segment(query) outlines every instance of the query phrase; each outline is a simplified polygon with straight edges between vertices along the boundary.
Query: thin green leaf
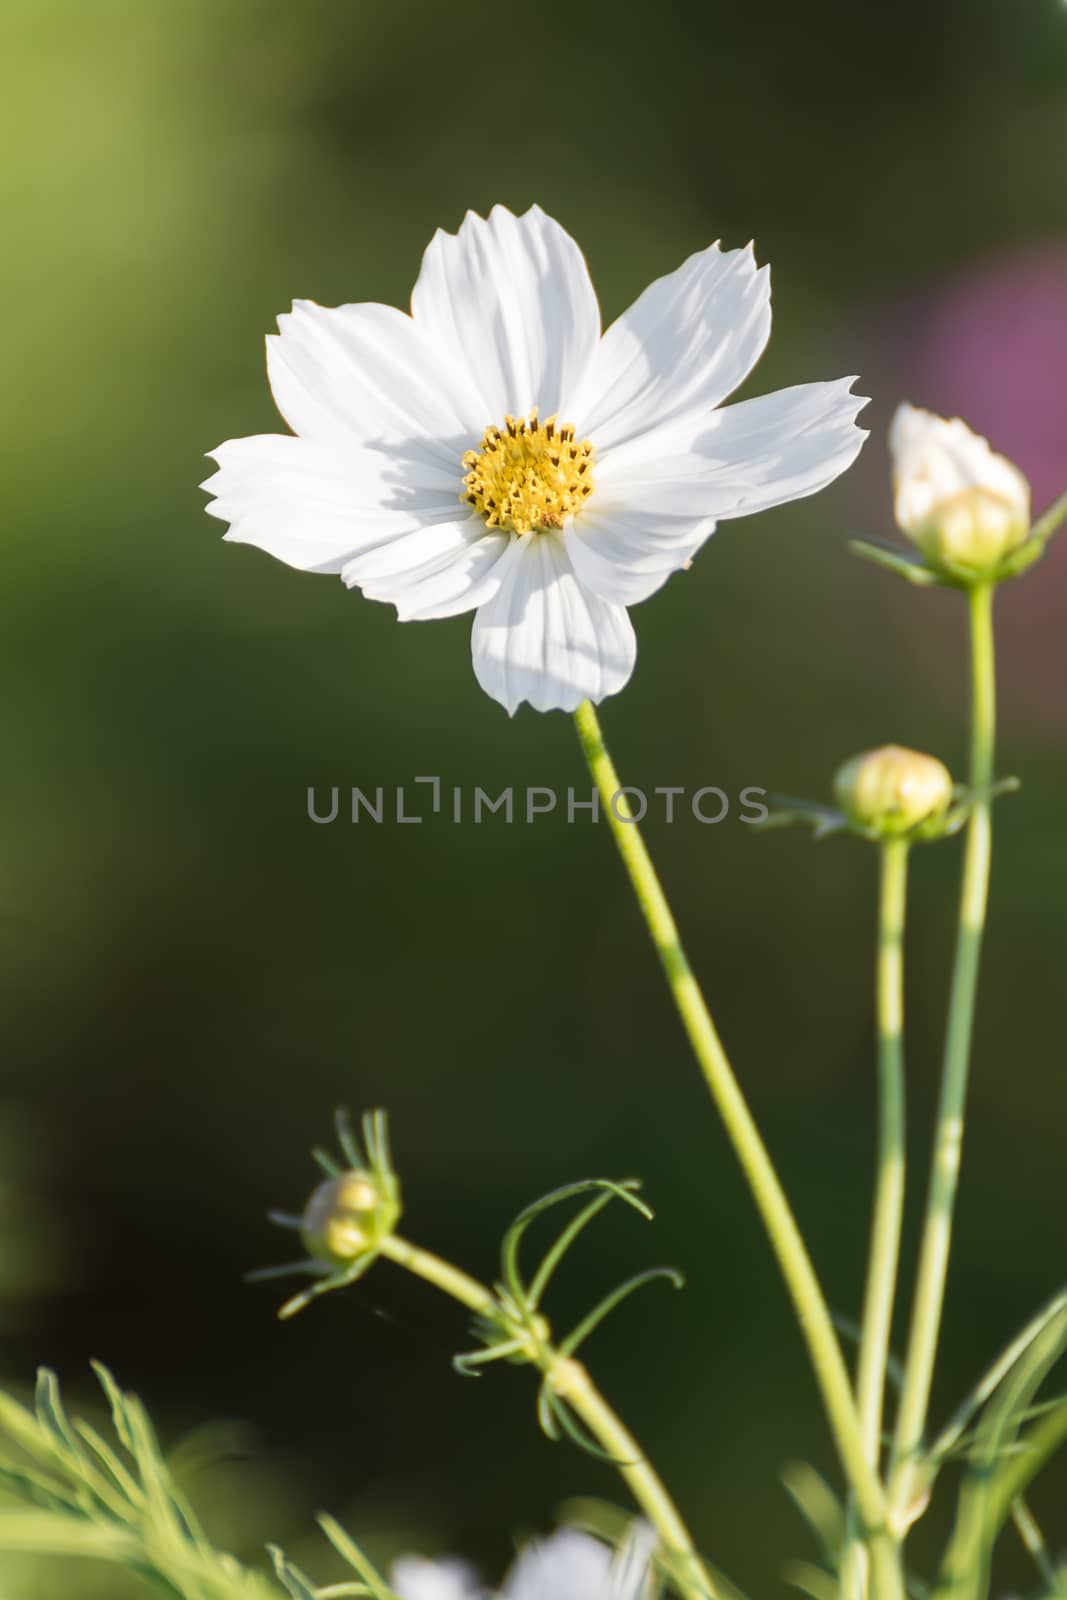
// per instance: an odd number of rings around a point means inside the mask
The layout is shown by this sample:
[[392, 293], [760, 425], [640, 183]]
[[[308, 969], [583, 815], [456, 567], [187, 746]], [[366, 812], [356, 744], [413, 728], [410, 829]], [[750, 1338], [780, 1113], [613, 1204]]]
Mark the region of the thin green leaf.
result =
[[453, 1369], [461, 1376], [470, 1377], [480, 1376], [480, 1368], [495, 1361], [509, 1358], [517, 1355], [525, 1349], [525, 1340], [515, 1339], [492, 1345], [487, 1348], [454, 1356], [452, 1360]]
[[616, 1181], [601, 1179], [579, 1181], [550, 1192], [529, 1205], [517, 1216], [505, 1234], [501, 1249], [501, 1270], [507, 1288], [518, 1302], [526, 1303], [527, 1291], [519, 1269], [518, 1252], [523, 1236], [531, 1224], [547, 1210], [577, 1195], [594, 1190], [604, 1190], [632, 1207], [649, 1221], [653, 1215], [651, 1208], [633, 1192], [637, 1185], [636, 1180]]
[[112, 1477], [120, 1493], [134, 1506], [143, 1502], [144, 1497], [141, 1489], [119, 1459], [89, 1424], [79, 1420], [75, 1424], [78, 1434], [94, 1455], [102, 1466]]
[[1028, 539], [1044, 544], [1067, 520], [1067, 490], [1047, 508], [1033, 525]]
[[783, 1485], [810, 1529], [823, 1556], [834, 1570], [838, 1570], [846, 1539], [846, 1514], [840, 1500], [819, 1472], [807, 1462], [797, 1460], [786, 1463], [781, 1472]]
[[764, 799], [767, 815], [752, 823], [754, 830], [762, 832], [798, 824], [811, 826], [814, 840], [819, 840], [830, 835], [847, 829], [848, 822], [844, 814], [837, 808], [824, 804], [786, 795], [770, 794]]
[[672, 1268], [660, 1267], [647, 1270], [633, 1276], [605, 1297], [558, 1346], [558, 1353], [565, 1357], [572, 1355], [619, 1304], [644, 1285], [657, 1280], [668, 1280], [676, 1290], [683, 1288], [685, 1280], [681, 1273]]
[[320, 1527], [337, 1552], [357, 1573], [375, 1600], [398, 1600], [367, 1556], [334, 1518], [326, 1514], [320, 1514], [317, 1519]]
[[931, 1484], [941, 1460], [949, 1455], [976, 1415], [1042, 1332], [1067, 1306], [1067, 1291], [1061, 1291], [1046, 1303], [1013, 1339], [966, 1397], [925, 1454], [933, 1467], [929, 1480]]
[[[831, 1311], [834, 1326], [844, 1339], [858, 1348], [862, 1335], [862, 1329], [856, 1321], [838, 1312]], [[903, 1362], [891, 1351], [887, 1353], [886, 1364], [887, 1377], [893, 1389], [899, 1391], [903, 1384]]]
[[1056, 1567], [1039, 1526], [1024, 1498], [1020, 1497], [1012, 1506], [1012, 1519], [1024, 1546], [1030, 1555], [1051, 1596], [1063, 1593]]
[[81, 1517], [43, 1510], [28, 1510], [0, 1511], [0, 1550], [45, 1555], [82, 1556], [113, 1561], [122, 1565], [133, 1565], [141, 1553], [138, 1541], [131, 1533], [116, 1526], [90, 1522]]
[[849, 550], [861, 559], [890, 571], [915, 585], [925, 587], [943, 584], [946, 580], [926, 564], [919, 554], [897, 544], [872, 538], [849, 540]]
[[538, 1308], [552, 1276], [570, 1248], [584, 1230], [611, 1201], [614, 1195], [605, 1191], [600, 1193], [567, 1224], [543, 1258], [529, 1286], [527, 1293], [527, 1306], [532, 1311]]
[[120, 1443], [131, 1455], [134, 1451], [133, 1439], [126, 1419], [126, 1400], [119, 1386], [108, 1368], [98, 1361], [92, 1361], [91, 1367], [99, 1382], [110, 1405], [113, 1426]]
[[61, 1482], [27, 1468], [22, 1468], [0, 1461], [0, 1488], [22, 1501], [46, 1509], [65, 1513], [78, 1512], [80, 1503]]
[[320, 1295], [349, 1286], [357, 1281], [369, 1270], [380, 1254], [379, 1250], [371, 1250], [351, 1262], [341, 1271], [332, 1272], [328, 1277], [322, 1278], [311, 1286], [288, 1300], [279, 1309], [277, 1315], [280, 1320], [287, 1320], [299, 1312]]
[[[1062, 1309], [1044, 1325], [1005, 1376], [985, 1409], [976, 1433], [975, 1457], [962, 1482], [954, 1530], [942, 1566], [938, 1594], [949, 1600], [985, 1600], [988, 1591], [992, 1549], [1013, 1505], [1059, 1440], [1057, 1412], [1052, 1412], [1035, 1434], [1052, 1427], [1046, 1450], [1029, 1451], [1018, 1461], [1004, 1461], [1005, 1453], [1014, 1447], [1023, 1416], [1048, 1373], [1067, 1347], [1067, 1309]], [[1067, 1405], [1063, 1432], [1067, 1437]]]
[[384, 1109], [378, 1108], [372, 1111], [364, 1113], [362, 1120], [363, 1141], [371, 1167], [376, 1173], [391, 1180], [395, 1179], [388, 1123], [388, 1116]]
[[783, 1568], [782, 1575], [784, 1581], [811, 1597], [811, 1600], [839, 1600], [839, 1587], [837, 1579], [815, 1564], [800, 1560], [793, 1560]]
[[267, 1552], [271, 1559], [274, 1571], [285, 1590], [289, 1600], [318, 1600], [317, 1591], [309, 1579], [293, 1564], [289, 1562], [280, 1548], [273, 1545], [267, 1545]]
[[0, 1434], [6, 1435], [31, 1458], [46, 1465], [51, 1465], [58, 1457], [63, 1458], [67, 1452], [56, 1444], [54, 1437], [43, 1427], [34, 1413], [4, 1393], [0, 1393]]
[[569, 1409], [564, 1401], [551, 1391], [547, 1377], [539, 1392], [538, 1411], [539, 1419], [542, 1414], [542, 1396], [545, 1410], [556, 1426], [556, 1431], [551, 1431], [542, 1423], [546, 1435], [553, 1440], [558, 1439], [560, 1429], [585, 1453], [618, 1469], [636, 1465], [639, 1461], [622, 1459], [603, 1449]]

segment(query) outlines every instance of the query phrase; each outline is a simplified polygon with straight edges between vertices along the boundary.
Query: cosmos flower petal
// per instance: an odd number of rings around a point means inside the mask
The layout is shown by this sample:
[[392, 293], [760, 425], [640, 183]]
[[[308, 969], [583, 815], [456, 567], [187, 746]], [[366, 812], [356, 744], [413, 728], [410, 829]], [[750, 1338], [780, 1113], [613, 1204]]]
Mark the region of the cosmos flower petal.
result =
[[456, 501], [450, 485], [444, 488], [432, 460], [410, 458], [402, 490], [391, 481], [392, 463], [388, 457], [354, 448], [343, 450], [330, 443], [281, 435], [259, 435], [227, 442], [212, 453], [219, 469], [201, 486], [215, 497], [206, 510], [231, 525], [225, 539], [255, 545], [289, 565], [303, 570], [338, 573], [357, 551], [456, 515]]
[[958, 418], [948, 419], [904, 403], [896, 410], [890, 427], [889, 444], [893, 462], [896, 516], [902, 530], [912, 535], [926, 523], [938, 506], [970, 491], [983, 491], [996, 497], [1025, 520], [1029, 519], [1030, 491], [1027, 479], [1011, 461], [992, 450], [987, 440]]
[[493, 596], [500, 587], [504, 556], [511, 542], [507, 533], [488, 533], [480, 519], [464, 518], [447, 523], [435, 524], [380, 545], [348, 562], [341, 575], [347, 585], [359, 587], [367, 598], [394, 604], [400, 621], [438, 619], [473, 610]]
[[656, 1532], [648, 1523], [638, 1520], [633, 1523], [625, 1539], [620, 1545], [613, 1560], [605, 1600], [643, 1600], [651, 1591], [652, 1559], [658, 1544]]
[[626, 606], [640, 602], [655, 593], [673, 573], [685, 567], [714, 530], [716, 524], [711, 518], [665, 516], [618, 504], [596, 502], [583, 510], [564, 532], [566, 550], [579, 581], [604, 600]]
[[854, 420], [867, 401], [851, 392], [852, 378], [797, 386], [725, 407], [707, 417], [660, 433], [652, 441], [640, 441], [613, 453], [599, 467], [598, 480], [610, 494], [635, 508], [678, 516], [709, 514], [721, 519], [754, 513], [815, 493], [824, 488], [851, 465], [867, 436]]
[[390, 1569], [389, 1587], [402, 1600], [476, 1600], [483, 1592], [472, 1569], [463, 1561], [453, 1558], [433, 1560], [418, 1556], [405, 1556], [396, 1560]]
[[562, 1529], [546, 1539], [532, 1541], [523, 1548], [505, 1581], [502, 1600], [606, 1600], [611, 1566], [610, 1550], [598, 1540], [576, 1530]]
[[592, 356], [601, 332], [597, 299], [581, 250], [560, 225], [535, 206], [519, 217], [497, 205], [486, 220], [469, 212], [456, 236], [438, 230], [428, 248], [411, 298], [415, 325], [454, 368], [469, 372], [483, 404], [479, 434], [488, 423], [502, 424], [506, 415], [528, 415], [535, 406], [543, 417], [564, 411]]
[[636, 656], [636, 640], [626, 609], [604, 601], [583, 586], [572, 567], [561, 536], [545, 532], [512, 540], [500, 565], [498, 593], [477, 611], [471, 636], [474, 671], [483, 689], [513, 714], [524, 700], [540, 712], [555, 709], [573, 711], [586, 698], [596, 702], [620, 690], [631, 676]]
[[406, 314], [392, 307], [371, 303], [325, 308], [310, 301], [294, 301], [292, 312], [278, 318], [279, 334], [267, 338], [268, 375], [277, 407], [294, 432], [304, 437], [364, 442], [380, 439], [419, 439], [442, 460], [453, 466], [474, 433], [484, 425], [483, 409], [466, 378], [465, 369], [443, 359]]
[[722, 402], [748, 375], [766, 344], [771, 324], [769, 270], [757, 269], [752, 248], [723, 252], [715, 245], [689, 258], [677, 271], [654, 282], [606, 332], [591, 361], [570, 419], [602, 452], [678, 419], [706, 413]]

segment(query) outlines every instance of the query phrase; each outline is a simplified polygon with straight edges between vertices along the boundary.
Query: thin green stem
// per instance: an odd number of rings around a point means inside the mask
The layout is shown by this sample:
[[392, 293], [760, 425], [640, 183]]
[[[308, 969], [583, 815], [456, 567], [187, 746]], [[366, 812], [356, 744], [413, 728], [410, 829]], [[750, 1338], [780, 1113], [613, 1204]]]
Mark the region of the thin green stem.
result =
[[891, 1522], [901, 1536], [923, 1507], [913, 1503], [941, 1323], [960, 1160], [980, 956], [986, 914], [991, 853], [991, 819], [988, 792], [993, 776], [995, 725], [995, 690], [992, 586], [985, 583], [969, 590], [972, 671], [972, 712], [970, 782], [975, 798], [966, 839], [955, 961], [950, 996], [941, 1092], [902, 1392], [894, 1442], [890, 1486]]
[[1023, 1544], [1031, 1556], [1046, 1587], [1050, 1598], [1064, 1592], [1063, 1585], [1040, 1529], [1024, 1498], [1020, 1496], [1012, 1506], [1012, 1518]]
[[807, 1346], [842, 1464], [854, 1496], [879, 1574], [878, 1600], [897, 1600], [903, 1592], [895, 1555], [886, 1536], [885, 1499], [882, 1487], [866, 1456], [850, 1380], [832, 1320], [804, 1241], [770, 1157], [736, 1079], [682, 945], [670, 908], [603, 740], [596, 711], [585, 701], [575, 714], [579, 738], [621, 856], [632, 883], [687, 1036], [747, 1180], [784, 1277]]
[[[523, 1354], [542, 1371], [554, 1394], [578, 1415], [607, 1457], [613, 1462], [642, 1512], [657, 1530], [670, 1569], [687, 1600], [717, 1600], [718, 1591], [699, 1556], [691, 1536], [664, 1484], [643, 1454], [637, 1442], [595, 1386], [583, 1364], [558, 1352], [547, 1340], [537, 1339], [523, 1344]], [[450, 1263], [396, 1235], [389, 1235], [380, 1246], [382, 1254], [475, 1312], [490, 1318], [500, 1305], [492, 1290]]]
[[873, 1467], [879, 1467], [886, 1378], [899, 1259], [905, 1184], [905, 1092], [903, 1062], [903, 952], [909, 844], [905, 839], [890, 839], [881, 844], [881, 873], [876, 970], [879, 1094], [878, 1160], [857, 1380], [857, 1395], [861, 1430], [867, 1458]]
[[1048, 1460], [1067, 1443], [1067, 1407], [1062, 1406], [1051, 1412], [1027, 1434], [1023, 1446], [1007, 1464], [992, 1486], [989, 1516], [992, 1526], [999, 1528], [1009, 1515], [1012, 1506], [1026, 1490]]

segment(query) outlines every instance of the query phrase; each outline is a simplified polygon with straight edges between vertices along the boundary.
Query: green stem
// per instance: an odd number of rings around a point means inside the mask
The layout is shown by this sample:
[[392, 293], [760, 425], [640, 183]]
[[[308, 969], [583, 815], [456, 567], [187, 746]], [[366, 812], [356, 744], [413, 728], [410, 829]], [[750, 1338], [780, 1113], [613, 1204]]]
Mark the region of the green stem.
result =
[[1058, 1594], [1063, 1594], [1063, 1586], [1039, 1526], [1024, 1499], [1020, 1496], [1014, 1503], [1011, 1514], [1020, 1538], [1034, 1562], [1052, 1600]]
[[878, 944], [876, 972], [879, 1090], [879, 1138], [878, 1163], [857, 1380], [857, 1395], [862, 1435], [868, 1462], [879, 1468], [886, 1377], [899, 1258], [905, 1183], [905, 1092], [903, 1062], [903, 950], [909, 845], [905, 839], [892, 839], [882, 843]]
[[[584, 1366], [572, 1358], [562, 1356], [546, 1340], [536, 1339], [523, 1352], [545, 1375], [554, 1393], [571, 1407], [618, 1470], [639, 1507], [658, 1532], [669, 1566], [687, 1600], [717, 1600], [718, 1592], [698, 1554], [690, 1534], [661, 1479], [643, 1455], [640, 1446], [597, 1389]], [[500, 1309], [498, 1299], [490, 1289], [452, 1264], [396, 1235], [389, 1235], [380, 1246], [382, 1254], [480, 1315], [490, 1317]]]
[[1067, 1441], [1067, 1407], [1062, 1406], [1047, 1415], [1026, 1437], [1022, 1446], [1008, 1462], [992, 1485], [989, 1514], [991, 1526], [999, 1528], [1010, 1513], [1012, 1505], [1025, 1493], [1033, 1479], [1045, 1464]]
[[995, 728], [995, 685], [993, 629], [993, 587], [984, 583], [969, 590], [972, 667], [972, 712], [970, 785], [976, 797], [967, 832], [955, 960], [950, 997], [940, 1101], [901, 1400], [894, 1441], [890, 1489], [891, 1522], [901, 1536], [923, 1507], [913, 1504], [919, 1452], [922, 1446], [942, 1316], [960, 1159], [981, 946], [986, 916], [991, 852], [991, 818], [988, 791], [992, 781]]
[[695, 1056], [744, 1172], [790, 1293], [814, 1369], [837, 1448], [880, 1574], [879, 1600], [896, 1600], [904, 1591], [886, 1533], [886, 1505], [881, 1484], [866, 1455], [848, 1374], [826, 1302], [801, 1234], [770, 1157], [736, 1079], [682, 945], [670, 908], [603, 740], [596, 712], [588, 700], [577, 709], [576, 722], [583, 751]]

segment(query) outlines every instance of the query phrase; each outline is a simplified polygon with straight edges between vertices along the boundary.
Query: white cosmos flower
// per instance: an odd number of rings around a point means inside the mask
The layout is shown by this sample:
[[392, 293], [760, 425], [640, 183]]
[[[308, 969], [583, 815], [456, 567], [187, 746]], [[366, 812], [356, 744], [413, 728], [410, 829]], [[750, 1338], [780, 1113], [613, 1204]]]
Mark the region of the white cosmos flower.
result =
[[470, 213], [455, 236], [438, 230], [426, 251], [408, 313], [370, 302], [329, 309], [298, 300], [268, 342], [267, 367], [276, 405], [295, 436], [271, 434], [229, 441], [212, 453], [220, 469], [206, 482], [212, 514], [229, 523], [228, 539], [253, 544], [300, 570], [336, 573], [371, 599], [393, 603], [401, 620], [424, 620], [475, 611], [471, 653], [478, 682], [511, 713], [525, 700], [539, 710], [572, 709], [621, 690], [633, 671], [637, 644], [626, 607], [646, 599], [689, 562], [720, 519], [755, 512], [821, 490], [851, 464], [865, 436], [854, 421], [864, 401], [850, 393], [852, 379], [806, 384], [717, 410], [749, 373], [767, 343], [771, 322], [768, 268], [757, 269], [752, 249], [723, 251], [715, 244], [653, 284], [602, 334], [597, 300], [582, 253], [568, 234], [536, 206], [518, 217], [498, 205], [486, 220]]
[[[650, 1560], [657, 1539], [649, 1526], [635, 1522], [628, 1537], [614, 1557], [605, 1544], [578, 1531], [566, 1529], [525, 1545], [500, 1588], [500, 1600], [648, 1600], [653, 1584]], [[451, 1559], [436, 1561], [411, 1556], [395, 1561], [390, 1574], [390, 1586], [401, 1600], [485, 1600], [486, 1593], [467, 1564]]]
[[960, 418], [949, 420], [905, 403], [898, 407], [890, 426], [889, 443], [892, 457], [896, 520], [902, 531], [933, 560], [978, 573], [991, 569], [1026, 538], [1030, 524], [1030, 491], [1028, 481], [1011, 461], [993, 452], [987, 440], [972, 431]]

